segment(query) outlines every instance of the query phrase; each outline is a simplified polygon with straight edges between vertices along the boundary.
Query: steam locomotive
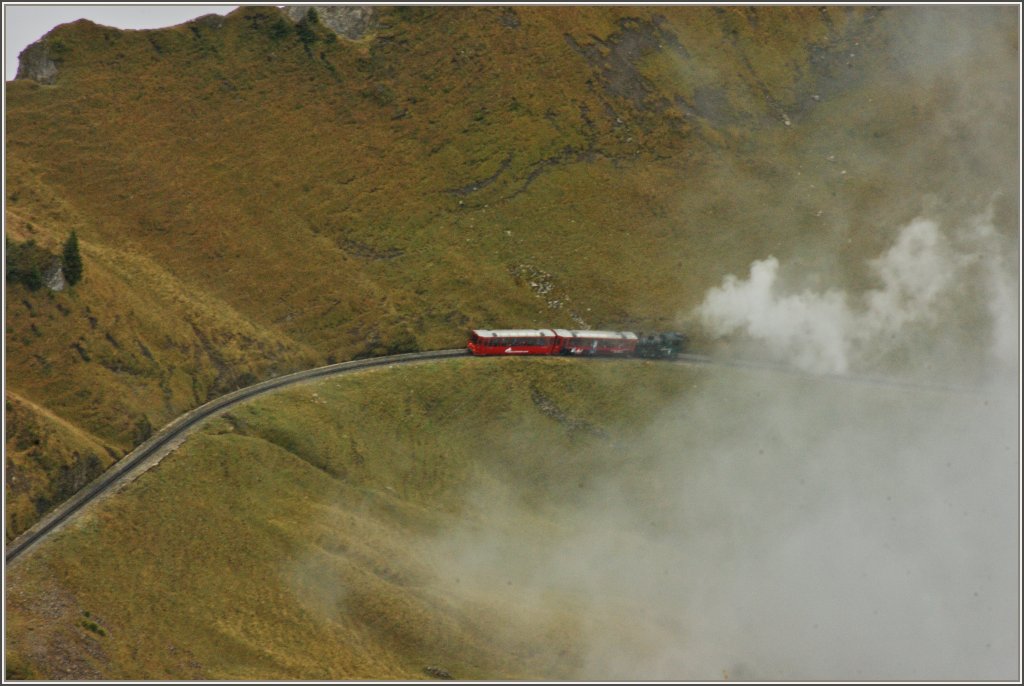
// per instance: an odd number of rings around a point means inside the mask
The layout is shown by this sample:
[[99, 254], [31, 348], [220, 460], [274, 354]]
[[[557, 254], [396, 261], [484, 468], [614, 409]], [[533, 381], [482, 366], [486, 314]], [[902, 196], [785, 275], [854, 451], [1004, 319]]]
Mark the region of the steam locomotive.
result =
[[669, 332], [641, 335], [631, 332], [599, 331], [586, 331], [559, 329], [539, 329], [493, 330], [475, 329], [470, 332], [467, 348], [473, 355], [550, 355], [615, 356], [666, 359], [674, 359], [687, 348], [688, 339], [684, 334]]

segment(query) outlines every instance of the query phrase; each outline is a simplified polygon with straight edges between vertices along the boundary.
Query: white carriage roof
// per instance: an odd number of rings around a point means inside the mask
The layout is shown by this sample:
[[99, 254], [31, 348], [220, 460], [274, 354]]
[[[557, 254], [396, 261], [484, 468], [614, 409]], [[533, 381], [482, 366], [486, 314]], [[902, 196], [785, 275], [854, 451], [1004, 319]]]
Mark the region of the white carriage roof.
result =
[[555, 336], [555, 332], [550, 329], [544, 329], [540, 330], [530, 329], [498, 330], [488, 330], [476, 329], [471, 332], [481, 338], [516, 338], [539, 337], [546, 337], [551, 338]]
[[614, 340], [633, 340], [637, 339], [636, 334], [631, 332], [625, 332], [578, 330], [555, 329], [554, 332], [561, 338], [611, 339]]

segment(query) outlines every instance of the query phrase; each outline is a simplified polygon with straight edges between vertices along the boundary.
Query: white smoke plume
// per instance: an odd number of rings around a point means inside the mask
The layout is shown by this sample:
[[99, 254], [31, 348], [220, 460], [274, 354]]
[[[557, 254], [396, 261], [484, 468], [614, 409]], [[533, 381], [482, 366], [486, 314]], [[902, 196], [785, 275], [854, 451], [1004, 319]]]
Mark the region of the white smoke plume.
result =
[[[919, 217], [903, 228], [891, 249], [868, 264], [879, 286], [854, 296], [838, 289], [786, 293], [779, 285], [780, 262], [773, 256], [753, 263], [747, 280], [729, 274], [721, 286], [710, 290], [695, 314], [713, 336], [743, 335], [759, 343], [773, 360], [788, 363], [810, 373], [837, 373], [876, 371], [875, 364], [906, 341], [915, 330], [931, 333], [931, 339], [948, 338], [950, 344], [968, 345], [963, 354], [984, 354], [1008, 362], [1016, 354], [1015, 301], [1014, 277], [1008, 254], [987, 215], [976, 219], [970, 226], [948, 238], [935, 220]], [[952, 311], [970, 298], [973, 305], [990, 302], [990, 339], [986, 350], [974, 350], [976, 341], [954, 340], [958, 323]]]
[[[583, 679], [668, 680], [993, 680], [1019, 677], [1019, 478], [1016, 260], [986, 216], [957, 232], [944, 231], [938, 221], [918, 218], [899, 231], [893, 246], [869, 263], [876, 285], [859, 294], [838, 290], [784, 292], [779, 283], [780, 263], [773, 257], [753, 264], [748, 279], [726, 278], [699, 306], [704, 323], [719, 333], [748, 334], [779, 360], [812, 372], [874, 372], [888, 359], [890, 373], [908, 364], [938, 377], [957, 377], [965, 356], [981, 355], [968, 391], [893, 386], [716, 367], [700, 385], [634, 434], [611, 437], [629, 457], [621, 470], [595, 474], [578, 500], [550, 505], [544, 519], [516, 498], [489, 496], [476, 526], [450, 532], [437, 545], [443, 576], [462, 578], [462, 588], [502, 594], [531, 618], [543, 607], [572, 608], [577, 622], [573, 629], [585, 647], [577, 673]], [[542, 520], [543, 526], [512, 529], [506, 523]]]

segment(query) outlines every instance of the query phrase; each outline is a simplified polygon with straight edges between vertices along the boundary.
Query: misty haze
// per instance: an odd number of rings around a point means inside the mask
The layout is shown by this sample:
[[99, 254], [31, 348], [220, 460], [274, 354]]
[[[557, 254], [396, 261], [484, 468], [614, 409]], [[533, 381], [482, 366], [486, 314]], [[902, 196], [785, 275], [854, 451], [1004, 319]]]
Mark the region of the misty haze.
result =
[[[1017, 482], [1016, 318], [1010, 301], [1015, 279], [1009, 255], [998, 249], [991, 227], [972, 225], [953, 233], [971, 244], [972, 253], [957, 253], [942, 239], [934, 222], [917, 220], [901, 232], [896, 245], [872, 264], [883, 286], [854, 298], [838, 290], [789, 294], [775, 291], [775, 259], [756, 262], [747, 281], [731, 277], [709, 293], [698, 313], [713, 328], [742, 331], [755, 342], [744, 353], [811, 372], [849, 374], [848, 380], [752, 371], [715, 371], [703, 386], [659, 414], [638, 435], [616, 436], [631, 468], [599, 476], [582, 502], [548, 503], [553, 531], [507, 529], [527, 516], [513, 494], [485, 499], [483, 528], [456, 532], [441, 548], [447, 579], [460, 576], [491, 587], [513, 578], [510, 597], [535, 611], [554, 590], [575, 598], [589, 649], [581, 673], [592, 679], [888, 680], [1007, 679], [1017, 669]], [[972, 332], [976, 342], [942, 340], [957, 332], [965, 301], [983, 312], [988, 327]], [[980, 274], [971, 267], [981, 258], [988, 267]], [[935, 383], [900, 386], [899, 380]]]

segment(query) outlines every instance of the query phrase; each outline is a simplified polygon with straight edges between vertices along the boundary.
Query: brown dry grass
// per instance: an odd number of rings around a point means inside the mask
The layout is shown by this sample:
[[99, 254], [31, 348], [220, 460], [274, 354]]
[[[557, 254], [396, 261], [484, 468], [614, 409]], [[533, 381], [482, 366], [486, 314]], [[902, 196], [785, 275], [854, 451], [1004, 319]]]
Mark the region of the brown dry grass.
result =
[[[273, 374], [400, 346], [438, 348], [461, 345], [466, 327], [574, 324], [641, 329], [684, 328], [706, 345], [686, 315], [707, 289], [770, 254], [846, 286], [871, 287], [862, 259], [877, 255], [901, 225], [921, 211], [926, 195], [947, 198], [966, 214], [996, 196], [998, 213], [1016, 218], [1015, 146], [999, 142], [1016, 128], [1016, 111], [992, 96], [991, 84], [1013, 81], [1002, 61], [1014, 22], [999, 22], [1008, 8], [989, 8], [994, 40], [963, 54], [961, 63], [983, 74], [970, 94], [958, 93], [948, 78], [916, 69], [913, 36], [922, 19], [945, 22], [943, 10], [848, 8], [629, 7], [513, 7], [519, 26], [509, 27], [504, 7], [382, 8], [378, 33], [354, 44], [322, 35], [308, 53], [296, 36], [274, 37], [275, 8], [241, 8], [219, 28], [197, 23], [154, 32], [124, 32], [83, 22], [60, 28], [47, 38], [61, 61], [59, 82], [49, 87], [21, 80], [7, 84], [7, 232], [54, 249], [75, 229], [85, 258], [85, 280], [70, 293], [7, 291], [6, 368], [9, 390], [88, 433], [117, 453], [126, 452], [146, 432], [214, 395]], [[965, 98], [997, 125], [970, 132], [959, 118]], [[556, 298], [541, 297], [521, 273], [547, 273]], [[51, 430], [29, 410], [8, 420]], [[6, 533], [11, 537], [32, 517], [26, 509]], [[54, 467], [80, 468], [54, 454]], [[31, 468], [12, 450], [14, 469]]]
[[[589, 364], [563, 360], [458, 360], [408, 368], [382, 369], [306, 385], [249, 403], [214, 421], [151, 471], [91, 511], [8, 570], [7, 659], [15, 677], [138, 679], [425, 679], [424, 667], [438, 666], [463, 679], [570, 678], [581, 657], [575, 605], [583, 600], [564, 593], [532, 607], [503, 589], [460, 588], [458, 580], [440, 576], [434, 544], [455, 526], [470, 525], [487, 514], [472, 497], [499, 484], [523, 495], [535, 514], [504, 524], [511, 530], [527, 527], [542, 537], [551, 526], [543, 512], [586, 494], [586, 479], [624, 469], [615, 443], [638, 429], [670, 398], [700, 382], [706, 373], [649, 363]], [[602, 429], [604, 436], [579, 431], [545, 413], [533, 396], [540, 391], [569, 418]]]

